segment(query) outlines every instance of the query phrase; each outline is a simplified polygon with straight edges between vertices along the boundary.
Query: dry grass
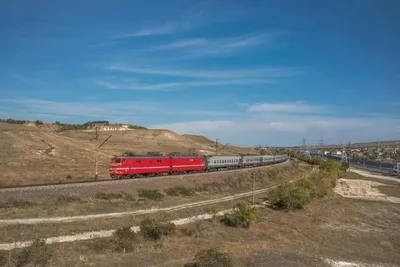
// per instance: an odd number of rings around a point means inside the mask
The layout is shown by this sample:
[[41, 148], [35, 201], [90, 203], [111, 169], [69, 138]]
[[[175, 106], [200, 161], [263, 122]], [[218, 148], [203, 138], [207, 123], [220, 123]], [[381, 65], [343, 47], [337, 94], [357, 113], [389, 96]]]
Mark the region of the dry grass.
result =
[[249, 228], [231, 228], [215, 221], [205, 221], [185, 226], [178, 227], [173, 235], [167, 235], [157, 241], [148, 241], [139, 235], [129, 241], [133, 247], [132, 252], [117, 252], [112, 242], [113, 238], [53, 245], [54, 252], [51, 260], [53, 266], [132, 266], [132, 262], [136, 266], [181, 266], [202, 259], [206, 262], [211, 258], [218, 259], [232, 259], [220, 262], [232, 263], [224, 266], [328, 266], [322, 258], [355, 262], [400, 265], [400, 256], [397, 251], [400, 244], [398, 232], [400, 225], [400, 207], [392, 203], [379, 203], [371, 201], [348, 199], [335, 195], [329, 195], [328, 197], [317, 199], [300, 211], [287, 213], [266, 208], [259, 210], [256, 219]]
[[[65, 183], [66, 182], [91, 179], [94, 175], [94, 148], [96, 144], [93, 138], [93, 133], [85, 131], [67, 131], [58, 133], [51, 129], [0, 123], [0, 166], [2, 173], [0, 180], [0, 186], [13, 185], [33, 184], [53, 182]], [[127, 151], [131, 151], [141, 154], [149, 152], [185, 152], [196, 150], [201, 154], [215, 151], [214, 142], [204, 137], [181, 135], [165, 130], [132, 130], [128, 131], [108, 132], [100, 132], [100, 142], [111, 134], [112, 138], [103, 146], [99, 155], [99, 178], [109, 178], [108, 172], [109, 162], [112, 157]], [[240, 148], [229, 146], [222, 151], [229, 154], [242, 153], [255, 153], [253, 149]]]
[[[105, 230], [135, 226], [139, 226], [142, 220], [146, 218], [156, 218], [162, 221], [171, 220], [178, 218], [184, 218], [210, 212], [228, 209], [239, 203], [245, 201], [249, 202], [250, 198], [246, 198], [234, 200], [228, 202], [224, 202], [169, 212], [162, 212], [155, 214], [144, 215], [126, 216], [119, 218], [93, 219], [85, 221], [61, 223], [47, 223], [32, 225], [16, 225], [0, 226], [0, 230], [4, 233], [0, 238], [1, 243], [25, 240], [31, 240], [37, 238], [41, 238], [64, 235], [74, 234], [89, 231], [96, 231]], [[254, 198], [259, 203], [263, 200], [261, 195]]]
[[83, 215], [101, 213], [117, 212], [155, 207], [165, 207], [222, 197], [238, 193], [249, 192], [252, 187], [252, 176], [256, 174], [256, 189], [268, 187], [310, 171], [311, 167], [304, 164], [298, 165], [297, 168], [290, 163], [282, 167], [273, 166], [269, 169], [262, 171], [249, 172], [246, 174], [228, 176], [224, 178], [216, 176], [214, 179], [203, 179], [202, 183], [190, 181], [183, 179], [174, 184], [169, 181], [168, 182], [152, 183], [152, 186], [135, 186], [131, 191], [129, 187], [125, 186], [124, 191], [120, 190], [111, 191], [108, 187], [106, 192], [99, 188], [95, 190], [91, 189], [90, 195], [75, 189], [74, 193], [60, 192], [52, 192], [53, 197], [50, 201], [42, 202], [36, 202], [34, 197], [30, 197], [24, 192], [24, 196], [31, 201], [16, 200], [12, 198], [6, 199], [5, 202], [0, 202], [0, 217], [4, 219], [34, 217], [45, 217], [64, 216]]

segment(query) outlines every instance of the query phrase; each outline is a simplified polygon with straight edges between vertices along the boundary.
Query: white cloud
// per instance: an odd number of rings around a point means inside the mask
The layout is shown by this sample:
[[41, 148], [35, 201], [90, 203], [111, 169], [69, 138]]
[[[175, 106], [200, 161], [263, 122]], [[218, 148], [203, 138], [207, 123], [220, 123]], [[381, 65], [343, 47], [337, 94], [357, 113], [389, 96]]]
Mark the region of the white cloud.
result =
[[181, 52], [186, 52], [190, 54], [198, 56], [203, 55], [212, 55], [233, 53], [246, 48], [254, 47], [271, 42], [275, 37], [271, 34], [264, 33], [260, 34], [250, 34], [236, 37], [224, 38], [209, 39], [205, 38], [198, 38], [182, 40], [176, 41], [169, 44], [158, 46], [150, 50], [178, 50]]
[[309, 143], [317, 142], [322, 135], [326, 143], [339, 143], [343, 141], [365, 141], [391, 139], [397, 139], [400, 133], [400, 119], [371, 118], [358, 118], [310, 116], [284, 116], [281, 114], [272, 114], [269, 119], [251, 118], [247, 120], [206, 120], [181, 122], [150, 125], [151, 128], [158, 128], [169, 129], [181, 133], [188, 133], [205, 135], [211, 138], [220, 138], [225, 141], [240, 145], [252, 145], [260, 143], [272, 145], [297, 145], [304, 135], [309, 141]]
[[175, 33], [181, 31], [187, 30], [191, 28], [191, 24], [188, 22], [169, 22], [153, 27], [144, 29], [131, 33], [126, 33], [118, 35], [114, 38], [119, 39], [141, 37], [157, 35], [165, 35]]
[[311, 112], [320, 110], [320, 107], [308, 104], [302, 101], [298, 102], [290, 103], [268, 103], [249, 105], [248, 107], [248, 111], [251, 112]]
[[[241, 145], [267, 144], [272, 145], [297, 145], [303, 136], [307, 138], [309, 143], [317, 142], [322, 135], [325, 143], [390, 139], [396, 139], [400, 134], [400, 118], [377, 117], [348, 117], [313, 115], [305, 113], [286, 113], [293, 110], [288, 103], [274, 103], [282, 106], [267, 107], [268, 113], [248, 112], [247, 108], [255, 105], [243, 105], [236, 110], [213, 110], [201, 108], [191, 103], [173, 102], [169, 101], [164, 103], [144, 101], [118, 101], [92, 102], [84, 101], [71, 103], [67, 102], [42, 100], [38, 99], [1, 99], [0, 103], [4, 107], [12, 106], [16, 111], [12, 115], [23, 119], [59, 120], [72, 122], [99, 119], [122, 122], [128, 122], [142, 124], [151, 128], [159, 128], [168, 129], [181, 133], [201, 134], [213, 138], [220, 138], [225, 142]], [[308, 110], [312, 110], [313, 106], [309, 104]]]
[[143, 74], [180, 77], [201, 78], [233, 79], [252, 78], [270, 78], [283, 77], [294, 76], [302, 73], [302, 71], [298, 69], [294, 68], [270, 68], [248, 69], [239, 69], [223, 70], [211, 69], [207, 70], [185, 69], [179, 69], [171, 67], [160, 68], [146, 67], [125, 66], [121, 65], [111, 65], [107, 68], [110, 70], [132, 73]]
[[89, 102], [85, 101], [75, 102], [70, 102], [52, 101], [36, 99], [0, 99], [0, 103], [4, 106], [11, 105], [19, 111], [14, 113], [26, 115], [27, 114], [46, 119], [54, 119], [58, 120], [63, 119], [77, 119], [82, 120], [83, 118], [89, 120], [94, 118], [99, 119], [103, 119], [125, 121], [131, 121], [140, 118], [141, 121], [147, 121], [149, 118], [157, 120], [164, 119], [169, 117], [184, 116], [196, 117], [213, 116], [228, 117], [236, 115], [235, 112], [223, 110], [209, 110], [197, 109], [190, 104], [175, 103], [171, 101], [167, 103], [144, 101], [121, 101]]
[[239, 85], [262, 84], [266, 84], [271, 82], [265, 79], [234, 79], [232, 80], [224, 80], [202, 81], [180, 82], [170, 82], [155, 84], [142, 84], [135, 82], [113, 82], [101, 80], [95, 80], [95, 84], [105, 87], [109, 89], [132, 90], [145, 90], [149, 91], [164, 90], [177, 90], [184, 89], [190, 87], [210, 87], [230, 85]]

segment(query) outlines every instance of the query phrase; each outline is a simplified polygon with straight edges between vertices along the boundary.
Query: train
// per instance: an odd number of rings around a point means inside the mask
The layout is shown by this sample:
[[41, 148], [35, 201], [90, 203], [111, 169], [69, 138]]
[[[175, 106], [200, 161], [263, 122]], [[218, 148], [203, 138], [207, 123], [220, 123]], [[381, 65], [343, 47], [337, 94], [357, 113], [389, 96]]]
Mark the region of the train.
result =
[[189, 155], [130, 155], [122, 154], [119, 156], [114, 157], [111, 161], [109, 169], [109, 174], [112, 179], [135, 178], [154, 176], [209, 172], [223, 170], [262, 166], [272, 164], [280, 163], [285, 161], [290, 157], [284, 154], [274, 155], [264, 155], [256, 156], [252, 155], [246, 156], [211, 156]]

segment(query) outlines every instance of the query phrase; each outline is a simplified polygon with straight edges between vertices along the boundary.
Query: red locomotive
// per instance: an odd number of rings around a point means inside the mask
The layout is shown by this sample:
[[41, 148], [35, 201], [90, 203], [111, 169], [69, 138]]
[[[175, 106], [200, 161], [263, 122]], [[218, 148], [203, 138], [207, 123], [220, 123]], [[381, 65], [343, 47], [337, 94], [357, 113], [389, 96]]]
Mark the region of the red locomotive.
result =
[[191, 155], [187, 156], [183, 155], [167, 155], [169, 156], [161, 155], [152, 155], [136, 156], [122, 155], [112, 159], [109, 172], [111, 177], [114, 179], [123, 178], [153, 176], [158, 175], [179, 174], [183, 173], [204, 172], [206, 169], [206, 162], [204, 157]]

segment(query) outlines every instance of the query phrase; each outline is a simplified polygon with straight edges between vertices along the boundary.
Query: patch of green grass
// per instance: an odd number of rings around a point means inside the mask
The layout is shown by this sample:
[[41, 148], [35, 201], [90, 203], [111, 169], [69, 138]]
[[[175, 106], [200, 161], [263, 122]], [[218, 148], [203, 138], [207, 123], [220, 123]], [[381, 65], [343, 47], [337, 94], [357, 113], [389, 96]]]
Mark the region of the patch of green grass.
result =
[[120, 199], [127, 200], [131, 200], [129, 201], [135, 200], [132, 196], [124, 192], [118, 193], [109, 193], [98, 192], [95, 196], [96, 199], [107, 200]]
[[231, 256], [227, 253], [220, 252], [217, 248], [212, 248], [208, 249], [205, 249], [198, 252], [195, 257], [193, 262], [183, 265], [186, 267], [232, 267], [233, 265], [232, 261]]
[[141, 221], [141, 222], [140, 226], [141, 230], [140, 232], [145, 239], [148, 240], [158, 240], [163, 236], [167, 236], [175, 234], [176, 228], [175, 224], [169, 222], [165, 222], [157, 219], [151, 218], [146, 218]]
[[22, 208], [27, 207], [32, 205], [32, 203], [27, 201], [15, 199], [13, 198], [9, 198], [4, 202], [0, 202], [0, 208]]
[[169, 196], [191, 196], [195, 193], [193, 189], [191, 189], [184, 187], [172, 187], [167, 189], [166, 188], [165, 193]]
[[2, 266], [28, 266], [43, 267], [48, 266], [53, 253], [49, 246], [45, 244], [45, 240], [37, 239], [29, 246], [21, 249], [15, 249], [10, 251], [7, 255], [3, 255], [0, 259], [0, 263], [2, 263]]
[[115, 246], [115, 250], [119, 252], [132, 252], [134, 249], [134, 242], [137, 240], [136, 235], [131, 229], [130, 227], [126, 227], [122, 228], [118, 228], [113, 234], [113, 242]]
[[345, 167], [335, 162], [321, 161], [319, 163], [319, 170], [294, 182], [285, 182], [280, 185], [269, 193], [269, 200], [274, 208], [285, 210], [297, 210], [302, 209], [315, 198], [322, 198], [330, 193], [336, 185], [337, 179], [342, 177], [346, 172]]
[[257, 209], [249, 204], [245, 202], [240, 202], [235, 205], [235, 206], [233, 214], [229, 214], [224, 216], [221, 220], [224, 224], [231, 227], [242, 228], [249, 228], [252, 222], [256, 219]]
[[57, 202], [60, 203], [65, 203], [76, 202], [80, 202], [81, 200], [78, 196], [72, 195], [59, 195], [57, 198]]
[[138, 189], [138, 196], [142, 198], [145, 198], [156, 201], [160, 201], [164, 196], [160, 191], [156, 189], [150, 190], [142, 189]]

